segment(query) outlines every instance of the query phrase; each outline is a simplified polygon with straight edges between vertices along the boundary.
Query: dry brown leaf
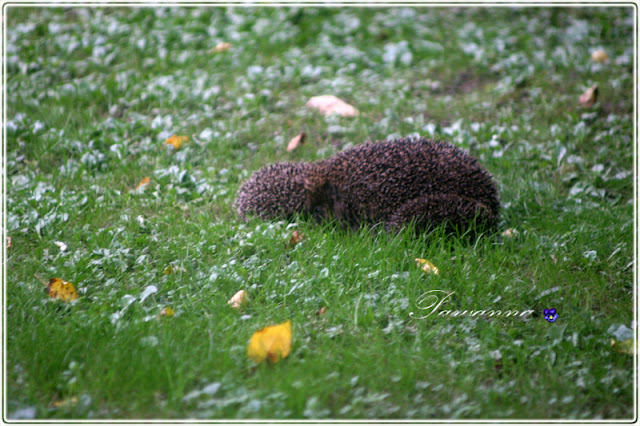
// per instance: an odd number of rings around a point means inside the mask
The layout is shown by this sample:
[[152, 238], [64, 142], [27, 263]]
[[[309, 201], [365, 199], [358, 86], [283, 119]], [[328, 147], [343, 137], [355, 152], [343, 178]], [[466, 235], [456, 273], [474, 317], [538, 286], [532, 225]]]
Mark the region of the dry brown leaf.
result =
[[598, 50], [593, 51], [591, 57], [594, 62], [603, 63], [607, 62], [608, 60], [608, 56], [606, 52], [602, 49], [598, 49]]
[[239, 290], [227, 303], [227, 304], [232, 306], [232, 308], [236, 309], [240, 308], [248, 303], [248, 295], [246, 291], [244, 290]]
[[7, 236], [7, 248], [11, 248], [12, 246], [12, 240], [10, 236]]
[[316, 311], [316, 316], [321, 316], [325, 314], [326, 308], [323, 306], [320, 310]]
[[438, 269], [434, 264], [429, 261], [425, 259], [420, 258], [416, 258], [415, 261], [420, 268], [425, 272], [429, 273], [429, 274], [433, 273], [433, 274], [437, 275], [439, 274], [439, 270]]
[[290, 152], [294, 150], [304, 143], [305, 136], [306, 136], [304, 132], [302, 132], [298, 134], [298, 135], [291, 139], [287, 147], [287, 151]]
[[352, 117], [358, 115], [359, 113], [357, 109], [333, 95], [323, 95], [310, 98], [306, 105], [307, 107], [319, 110], [324, 115], [328, 115], [334, 113], [338, 114], [344, 117]]
[[303, 238], [303, 234], [297, 230], [294, 230], [292, 234], [291, 238], [288, 243], [289, 246], [292, 247], [298, 244]]
[[598, 85], [594, 84], [581, 95], [579, 99], [579, 104], [586, 108], [589, 108], [593, 106], [597, 100], [598, 96]]
[[231, 48], [231, 44], [227, 42], [220, 42], [222, 43], [218, 43], [213, 49], [214, 52], [218, 52], [218, 53], [226, 51], [230, 49]]

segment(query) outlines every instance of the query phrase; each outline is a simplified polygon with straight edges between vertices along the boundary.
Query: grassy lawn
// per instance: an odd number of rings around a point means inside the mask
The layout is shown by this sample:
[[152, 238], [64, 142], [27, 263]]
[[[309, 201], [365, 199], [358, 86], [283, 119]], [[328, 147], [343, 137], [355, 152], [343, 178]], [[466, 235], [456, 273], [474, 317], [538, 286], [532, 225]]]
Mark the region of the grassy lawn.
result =
[[[627, 419], [635, 417], [633, 356], [614, 350], [609, 341], [635, 320], [633, 265], [634, 199], [633, 8], [314, 8], [310, 7], [94, 8], [6, 8], [6, 234], [11, 238], [4, 289], [6, 418], [229, 419], [375, 418], [448, 419]], [[362, 142], [415, 135], [449, 140], [479, 158], [498, 182], [502, 205], [499, 233], [474, 240], [445, 236], [441, 229], [418, 237], [405, 230], [395, 237], [367, 227], [351, 234], [332, 224], [318, 225], [302, 217], [292, 222], [241, 221], [231, 206], [241, 183], [262, 166], [277, 161], [314, 161]], [[255, 330], [290, 319], [294, 339], [289, 357], [275, 364], [254, 364], [247, 358], [246, 345]], [[432, 290], [454, 292], [441, 310], [534, 310], [528, 317], [423, 315], [421, 296]], [[323, 116], [305, 107], [309, 97], [332, 93], [358, 108], [358, 117]], [[51, 299], [35, 275], [73, 282], [80, 296], [74, 304]], [[579, 105], [579, 95], [596, 83], [599, 89], [598, 101], [590, 108]], [[251, 299], [240, 312], [226, 302], [242, 288]], [[305, 144], [289, 154], [286, 144], [302, 130], [308, 135]], [[422, 272], [413, 259], [426, 258], [439, 268], [439, 275]], [[174, 133], [190, 137], [177, 151], [163, 143]], [[542, 315], [546, 308], [557, 308], [559, 321], [549, 324]], [[599, 64], [590, 55], [604, 48], [609, 60]], [[287, 243], [296, 229], [304, 239], [292, 248]], [[174, 317], [158, 317], [166, 306], [176, 311]], [[135, 191], [144, 177], [151, 179], [145, 191]], [[216, 44], [230, 42], [230, 50], [216, 52]], [[512, 227], [517, 237], [499, 235]]]

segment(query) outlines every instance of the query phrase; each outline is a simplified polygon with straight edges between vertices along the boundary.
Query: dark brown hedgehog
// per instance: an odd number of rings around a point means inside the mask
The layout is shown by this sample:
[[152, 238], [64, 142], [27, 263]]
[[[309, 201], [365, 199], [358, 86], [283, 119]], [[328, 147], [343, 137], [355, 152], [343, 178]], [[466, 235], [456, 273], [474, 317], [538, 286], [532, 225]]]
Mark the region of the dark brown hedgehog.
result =
[[241, 186], [235, 205], [241, 216], [253, 213], [264, 219], [287, 218], [296, 213], [309, 213], [319, 221], [336, 218], [341, 224], [356, 228], [363, 224], [384, 224], [386, 231], [396, 231], [412, 222], [419, 231], [445, 223], [448, 229], [464, 230], [473, 222], [490, 227], [496, 226], [499, 213], [499, 200], [497, 188], [490, 174], [471, 156], [452, 144], [424, 139], [401, 139], [355, 146], [328, 159], [312, 163], [280, 163], [261, 169]]

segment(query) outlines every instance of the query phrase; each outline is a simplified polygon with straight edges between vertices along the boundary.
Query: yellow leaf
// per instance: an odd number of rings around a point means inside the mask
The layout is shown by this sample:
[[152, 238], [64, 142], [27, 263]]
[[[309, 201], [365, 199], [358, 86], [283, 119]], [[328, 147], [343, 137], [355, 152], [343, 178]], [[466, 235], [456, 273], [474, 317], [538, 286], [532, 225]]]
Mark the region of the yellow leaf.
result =
[[602, 49], [598, 49], [598, 50], [593, 51], [591, 57], [594, 62], [604, 63], [608, 61], [608, 56], [606, 52]]
[[232, 306], [232, 308], [237, 309], [247, 304], [248, 302], [248, 295], [246, 291], [245, 290], [241, 290], [234, 294], [234, 295], [227, 303], [227, 304]]
[[439, 272], [438, 268], [432, 263], [426, 259], [416, 258], [415, 261], [420, 268], [424, 271], [430, 274], [432, 273], [437, 275]]
[[258, 363], [262, 362], [266, 359], [275, 363], [281, 358], [285, 358], [289, 355], [292, 337], [291, 322], [290, 320], [280, 324], [266, 327], [255, 332], [251, 338], [247, 348], [247, 353], [249, 358]]
[[148, 177], [144, 177], [139, 183], [136, 188], [136, 190], [143, 191], [149, 183], [150, 182], [150, 178]]
[[352, 117], [358, 115], [357, 109], [333, 95], [323, 95], [310, 98], [306, 105], [307, 107], [319, 110], [324, 115], [328, 115], [334, 113], [338, 114], [344, 117]]
[[598, 96], [598, 85], [594, 84], [582, 94], [579, 98], [579, 103], [586, 108], [589, 108], [593, 106], [597, 100]]
[[305, 136], [306, 136], [304, 132], [301, 132], [296, 136], [292, 139], [290, 141], [287, 148], [287, 151], [290, 152], [294, 150], [304, 143]]
[[175, 149], [179, 149], [183, 143], [187, 142], [189, 137], [185, 136], [177, 135], [173, 135], [165, 141], [165, 144], [172, 145]]
[[231, 44], [227, 42], [220, 42], [222, 43], [218, 43], [213, 49], [214, 52], [223, 52], [228, 50], [231, 48]]
[[78, 295], [75, 288], [72, 283], [64, 281], [59, 278], [51, 278], [47, 287], [48, 295], [52, 298], [56, 298], [68, 302], [78, 299]]
[[169, 317], [173, 317], [175, 313], [175, 311], [170, 307], [166, 307], [161, 311], [160, 315], [162, 316]]
[[632, 355], [634, 355], [636, 351], [635, 348], [635, 342], [633, 338], [622, 341], [618, 341], [614, 339], [611, 339], [610, 343], [613, 348], [616, 352]]

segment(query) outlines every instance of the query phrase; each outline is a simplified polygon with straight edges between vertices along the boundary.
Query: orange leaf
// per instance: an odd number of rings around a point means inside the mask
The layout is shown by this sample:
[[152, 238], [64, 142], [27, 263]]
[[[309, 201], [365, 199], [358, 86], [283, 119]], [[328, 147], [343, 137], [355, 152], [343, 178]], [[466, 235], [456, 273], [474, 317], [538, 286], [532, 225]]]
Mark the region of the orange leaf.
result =
[[68, 302], [78, 299], [78, 295], [75, 288], [72, 283], [64, 281], [59, 278], [51, 278], [47, 287], [48, 294], [51, 298], [58, 299]]
[[173, 135], [165, 141], [165, 144], [172, 145], [175, 149], [179, 149], [183, 143], [187, 142], [189, 137], [185, 136], [177, 135]]
[[266, 327], [259, 330], [253, 334], [247, 348], [247, 353], [249, 358], [258, 363], [262, 362], [266, 359], [275, 363], [281, 358], [285, 358], [289, 355], [292, 338], [291, 322], [290, 320], [280, 324]]
[[344, 117], [352, 117], [358, 115], [357, 109], [333, 95], [323, 95], [310, 98], [306, 105], [307, 107], [319, 110], [324, 115], [328, 115], [334, 113], [338, 114]]
[[142, 179], [137, 186], [136, 189], [137, 190], [143, 191], [149, 183], [150, 182], [150, 178], [148, 177], [146, 177]]
[[304, 132], [302, 132], [290, 140], [286, 151], [290, 152], [294, 150], [304, 143], [305, 136], [306, 136]]

